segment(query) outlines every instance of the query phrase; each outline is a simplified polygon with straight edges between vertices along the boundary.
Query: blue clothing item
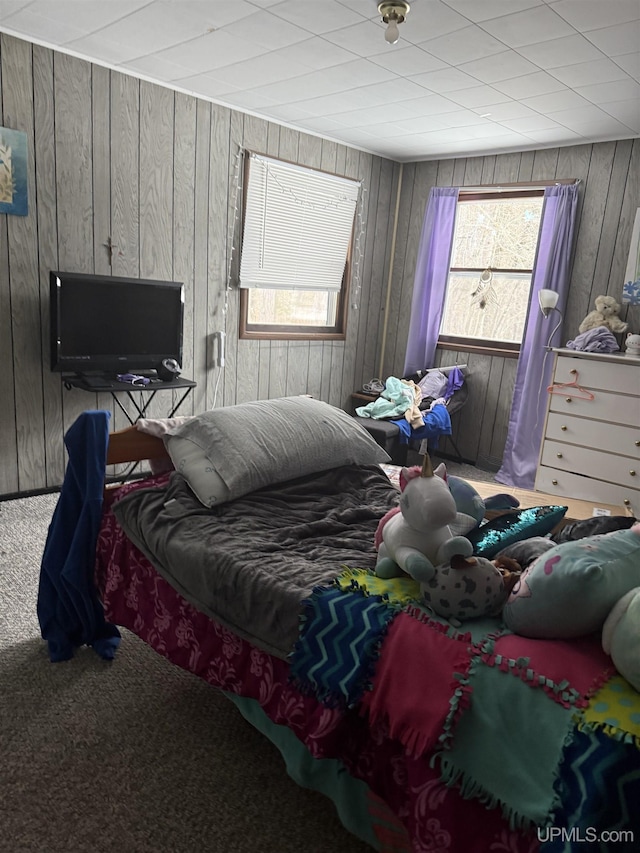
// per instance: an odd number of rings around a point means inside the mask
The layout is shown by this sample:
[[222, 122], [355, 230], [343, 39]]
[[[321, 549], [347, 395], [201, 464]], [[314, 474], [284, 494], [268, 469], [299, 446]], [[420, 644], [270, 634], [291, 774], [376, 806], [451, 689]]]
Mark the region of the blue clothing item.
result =
[[424, 425], [413, 430], [411, 426], [405, 419], [395, 419], [390, 421], [398, 426], [400, 431], [399, 438], [401, 444], [408, 444], [409, 440], [420, 440], [432, 438], [437, 438], [441, 435], [449, 435], [452, 433], [450, 416], [448, 411], [444, 405], [440, 404], [435, 404], [431, 410], [422, 413]]
[[103, 659], [112, 660], [120, 640], [120, 634], [115, 626], [105, 621], [103, 609], [94, 582], [95, 548], [101, 520], [110, 412], [105, 411], [87, 411], [80, 415], [65, 434], [68, 462], [60, 495], [49, 529], [41, 563], [37, 608], [42, 637], [48, 642], [50, 660], [54, 662], [71, 659], [77, 646], [90, 645]]

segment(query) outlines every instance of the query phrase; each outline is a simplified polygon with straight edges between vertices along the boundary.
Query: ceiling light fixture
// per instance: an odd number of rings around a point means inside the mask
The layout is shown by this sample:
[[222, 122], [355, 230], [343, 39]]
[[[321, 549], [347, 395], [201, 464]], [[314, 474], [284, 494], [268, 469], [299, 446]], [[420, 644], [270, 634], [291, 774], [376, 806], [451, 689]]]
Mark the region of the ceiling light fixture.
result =
[[385, 33], [385, 40], [390, 44], [396, 44], [399, 38], [399, 33], [398, 24], [403, 23], [410, 10], [410, 4], [404, 0], [399, 0], [396, 2], [386, 0], [378, 4], [378, 12], [382, 15], [382, 20], [387, 26]]

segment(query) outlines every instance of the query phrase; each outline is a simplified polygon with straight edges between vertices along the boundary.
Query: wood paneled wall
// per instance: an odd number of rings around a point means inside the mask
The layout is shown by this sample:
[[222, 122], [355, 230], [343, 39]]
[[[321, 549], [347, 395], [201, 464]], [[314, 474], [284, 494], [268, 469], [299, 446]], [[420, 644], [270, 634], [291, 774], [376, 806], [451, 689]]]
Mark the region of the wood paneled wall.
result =
[[[29, 214], [25, 218], [0, 214], [0, 497], [58, 486], [63, 480], [66, 458], [62, 435], [82, 410], [104, 407], [112, 412], [112, 429], [128, 423], [109, 395], [63, 389], [60, 376], [49, 370], [49, 273], [50, 269], [182, 280], [186, 289], [183, 373], [199, 383], [179, 412], [186, 414], [225, 404], [305, 392], [348, 409], [350, 394], [373, 371], [391, 224], [389, 214], [398, 167], [391, 162], [318, 137], [307, 135], [0, 33], [0, 125], [27, 132]], [[241, 149], [253, 149], [308, 166], [330, 170], [362, 181], [365, 232], [358, 261], [361, 285], [349, 314], [347, 340], [327, 343], [238, 341], [238, 290], [228, 280], [237, 270], [240, 196], [237, 190]], [[213, 332], [222, 329], [228, 334], [225, 370], [215, 367]], [[159, 392], [149, 414], [160, 418], [169, 410], [168, 391]], [[112, 265], [106, 243], [113, 241]]]
[[[59, 375], [49, 372], [49, 273], [51, 269], [177, 279], [186, 283], [184, 373], [199, 383], [180, 411], [185, 414], [244, 401], [306, 392], [350, 411], [350, 393], [374, 376], [401, 375], [407, 338], [413, 280], [426, 201], [432, 186], [470, 185], [574, 177], [582, 181], [574, 267], [564, 329], [565, 340], [571, 338], [598, 293], [620, 294], [635, 212], [640, 203], [640, 140], [632, 140], [492, 156], [399, 164], [188, 96], [0, 33], [0, 124], [27, 132], [29, 216], [0, 216], [0, 497], [54, 487], [62, 482], [66, 460], [62, 435], [82, 410], [98, 407], [111, 410], [113, 429], [128, 423], [109, 395], [63, 389]], [[238, 290], [231, 283], [237, 271], [239, 233], [238, 196], [239, 153], [244, 147], [362, 180], [364, 236], [359, 259], [360, 287], [352, 299], [346, 341], [319, 343], [238, 340]], [[455, 439], [465, 458], [498, 467], [503, 453], [516, 368], [516, 360], [440, 351], [438, 364], [469, 363], [470, 399], [453, 426]], [[227, 332], [226, 368], [215, 367], [214, 331]], [[149, 415], [164, 416], [168, 401], [159, 393]], [[640, 331], [640, 311], [626, 311], [634, 331]], [[106, 242], [114, 243], [111, 266]], [[379, 359], [385, 330], [383, 366]]]
[[[467, 186], [573, 178], [581, 180], [573, 268], [563, 328], [563, 344], [577, 335], [580, 322], [593, 306], [597, 294], [610, 294], [620, 300], [635, 214], [640, 204], [640, 140], [636, 139], [499, 155], [425, 162], [404, 165], [393, 277], [393, 293], [387, 327], [384, 375], [402, 375], [410, 317], [413, 280], [424, 212], [430, 189], [434, 186]], [[468, 363], [470, 370], [468, 403], [454, 419], [454, 437], [463, 457], [497, 470], [501, 462], [505, 444], [517, 364], [515, 359], [440, 350], [437, 355], [437, 364]], [[634, 332], [640, 332], [640, 308], [624, 306], [622, 314]], [[440, 448], [454, 454], [451, 443], [445, 441]]]

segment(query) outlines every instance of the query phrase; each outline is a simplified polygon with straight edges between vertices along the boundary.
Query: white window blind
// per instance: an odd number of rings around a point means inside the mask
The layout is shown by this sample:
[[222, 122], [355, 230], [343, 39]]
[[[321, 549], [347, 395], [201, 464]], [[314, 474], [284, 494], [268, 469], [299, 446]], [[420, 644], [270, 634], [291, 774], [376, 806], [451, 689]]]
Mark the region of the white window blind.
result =
[[240, 287], [247, 288], [327, 290], [340, 291], [352, 231], [360, 184], [356, 181], [250, 153], [240, 271]]

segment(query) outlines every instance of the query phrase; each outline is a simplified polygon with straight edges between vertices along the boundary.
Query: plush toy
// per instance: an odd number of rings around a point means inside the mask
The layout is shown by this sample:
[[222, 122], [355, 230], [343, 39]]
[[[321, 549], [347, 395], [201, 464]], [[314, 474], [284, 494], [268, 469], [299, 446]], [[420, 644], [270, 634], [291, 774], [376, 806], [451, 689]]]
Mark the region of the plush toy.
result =
[[508, 628], [518, 634], [539, 639], [564, 639], [584, 636], [599, 631], [603, 631], [603, 646], [611, 655], [615, 665], [636, 689], [640, 689], [640, 522], [630, 528], [561, 543], [546, 551], [525, 570], [514, 587], [503, 609], [503, 618]]
[[508, 583], [503, 573], [494, 563], [482, 557], [465, 557], [455, 554], [449, 562], [436, 566], [430, 579], [421, 583], [421, 592], [426, 603], [435, 613], [457, 625], [462, 621], [487, 615], [496, 615], [501, 609], [508, 594]]
[[634, 334], [629, 333], [626, 338], [625, 343], [625, 350], [626, 354], [631, 355], [640, 356], [640, 335]]
[[456, 504], [449, 488], [442, 478], [435, 475], [428, 454], [425, 454], [422, 468], [403, 468], [400, 477], [401, 492], [399, 511], [388, 513], [380, 522], [375, 540], [378, 551], [378, 558], [375, 570], [377, 576], [387, 578], [398, 576], [405, 572], [419, 582], [428, 581], [432, 576], [436, 565], [447, 562], [455, 555], [471, 556], [473, 548], [469, 540], [462, 536], [454, 536], [450, 527], [457, 519]]
[[614, 606], [604, 623], [602, 634], [602, 645], [605, 652], [610, 655], [617, 670], [640, 693], [640, 585], [626, 593]]
[[587, 331], [598, 327], [603, 326], [615, 333], [621, 333], [627, 331], [628, 327], [628, 323], [622, 321], [618, 315], [621, 307], [614, 297], [607, 295], [598, 295], [595, 300], [595, 310], [591, 311], [584, 319], [579, 327], [579, 332], [583, 333]]

